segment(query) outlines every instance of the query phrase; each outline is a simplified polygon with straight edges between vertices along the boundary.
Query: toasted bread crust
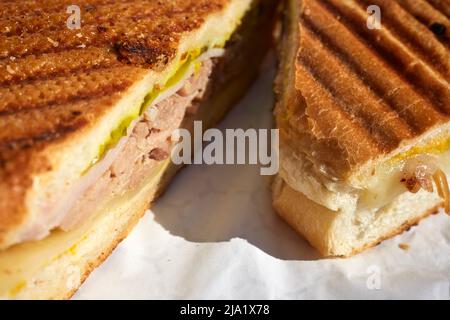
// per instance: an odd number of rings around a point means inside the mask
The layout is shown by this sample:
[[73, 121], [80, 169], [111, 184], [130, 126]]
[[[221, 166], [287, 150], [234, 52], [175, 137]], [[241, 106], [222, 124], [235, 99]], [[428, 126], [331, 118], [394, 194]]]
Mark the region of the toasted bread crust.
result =
[[[450, 28], [450, 20], [425, 1], [399, 1], [381, 0], [373, 1], [353, 0], [349, 1], [331, 0], [292, 0], [290, 4], [298, 9], [298, 16], [294, 16], [293, 10], [287, 11], [288, 18], [296, 21], [288, 26], [283, 47], [280, 52], [296, 47], [295, 55], [288, 57], [282, 53], [280, 69], [276, 86], [278, 98], [276, 110], [277, 125], [281, 130], [281, 137], [300, 152], [305, 153], [312, 162], [332, 177], [344, 179], [368, 162], [390, 154], [402, 145], [413, 142], [440, 125], [449, 123], [450, 117], [450, 57], [448, 32]], [[378, 5], [382, 13], [382, 29], [368, 29], [367, 22], [369, 5]], [[432, 26], [437, 23], [443, 26], [443, 33], [436, 32]]]
[[52, 161], [59, 148], [96, 125], [127, 93], [140, 80], [151, 70], [159, 73], [174, 60], [184, 37], [198, 30], [209, 16], [223, 11], [233, 0], [199, 0], [141, 1], [84, 0], [76, 2], [81, 11], [82, 24], [80, 29], [69, 30], [66, 24], [70, 15], [67, 11], [72, 2], [50, 0], [22, 2], [0, 2], [0, 208], [0, 245], [7, 237], [7, 232], [27, 219], [27, 193], [30, 189], [36, 176], [53, 170]]

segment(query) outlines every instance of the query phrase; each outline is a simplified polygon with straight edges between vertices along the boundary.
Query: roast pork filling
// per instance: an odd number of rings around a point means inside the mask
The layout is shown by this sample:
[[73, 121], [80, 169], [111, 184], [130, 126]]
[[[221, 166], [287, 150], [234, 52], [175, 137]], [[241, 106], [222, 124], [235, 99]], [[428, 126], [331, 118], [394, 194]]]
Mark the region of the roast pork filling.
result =
[[181, 125], [187, 113], [195, 113], [197, 106], [205, 96], [214, 62], [210, 59], [202, 62], [194, 74], [184, 82], [184, 86], [174, 94], [162, 101], [150, 107], [136, 125], [126, 143], [111, 165], [98, 180], [89, 187], [69, 211], [59, 227], [67, 231], [77, 227], [81, 224], [100, 206], [115, 198], [119, 197], [139, 187], [158, 167], [161, 162], [167, 160], [176, 141], [174, 133]]

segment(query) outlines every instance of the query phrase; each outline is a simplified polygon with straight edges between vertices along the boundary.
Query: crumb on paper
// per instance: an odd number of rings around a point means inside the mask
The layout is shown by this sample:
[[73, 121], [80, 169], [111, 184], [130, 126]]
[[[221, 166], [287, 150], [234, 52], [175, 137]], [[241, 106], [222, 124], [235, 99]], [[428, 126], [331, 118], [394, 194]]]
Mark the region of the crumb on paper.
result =
[[397, 246], [399, 246], [399, 248], [405, 251], [408, 251], [410, 249], [410, 245], [406, 243], [401, 243]]

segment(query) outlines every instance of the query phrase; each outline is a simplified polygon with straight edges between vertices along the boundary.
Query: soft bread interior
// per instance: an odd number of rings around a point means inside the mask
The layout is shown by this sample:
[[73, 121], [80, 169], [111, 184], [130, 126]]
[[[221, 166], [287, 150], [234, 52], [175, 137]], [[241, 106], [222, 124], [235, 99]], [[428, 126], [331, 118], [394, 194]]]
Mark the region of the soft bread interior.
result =
[[404, 193], [389, 204], [379, 209], [369, 210], [356, 210], [350, 207], [337, 211], [333, 211], [312, 201], [300, 192], [296, 191], [288, 186], [281, 178], [277, 177], [273, 187], [273, 204], [280, 216], [285, 220], [298, 232], [302, 235], [324, 256], [346, 257], [351, 256], [377, 244], [383, 240], [400, 233], [419, 222], [423, 218], [437, 211], [442, 202], [437, 194], [427, 192], [422, 190], [416, 194], [410, 193]]

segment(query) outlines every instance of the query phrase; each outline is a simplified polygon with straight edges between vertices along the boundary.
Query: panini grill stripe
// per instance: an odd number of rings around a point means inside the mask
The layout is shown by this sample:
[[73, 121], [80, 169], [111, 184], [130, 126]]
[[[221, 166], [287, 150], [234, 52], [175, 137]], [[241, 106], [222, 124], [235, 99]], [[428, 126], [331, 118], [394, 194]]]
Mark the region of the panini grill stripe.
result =
[[55, 54], [46, 54], [37, 56], [33, 55], [21, 59], [9, 60], [0, 60], [0, 87], [4, 87], [24, 81], [48, 80], [52, 78], [76, 72], [87, 71], [93, 69], [115, 67], [121, 65], [118, 60], [116, 54], [105, 48], [90, 48], [71, 50]]
[[[146, 17], [155, 15], [155, 9], [146, 5], [147, 1], [139, 1], [131, 7], [126, 3], [113, 3], [97, 8], [94, 13], [88, 12], [82, 12], [82, 27], [89, 26], [111, 26], [119, 19], [123, 21], [128, 20], [138, 21]], [[53, 13], [46, 12], [46, 16], [36, 16], [32, 14], [28, 14], [14, 21], [14, 26], [11, 26], [11, 20], [7, 18], [0, 20], [0, 33], [5, 36], [19, 36], [24, 33], [31, 35], [40, 32], [51, 30], [58, 26], [65, 27], [67, 20], [69, 16], [66, 12], [65, 8]]]
[[[360, 36], [359, 43], [355, 42], [354, 44], [364, 43], [369, 54], [376, 54], [390, 64], [392, 71], [396, 70], [398, 75], [403, 79], [405, 83], [409, 83], [414, 89], [414, 91], [419, 92], [424, 100], [429, 100], [431, 106], [439, 110], [444, 115], [450, 115], [450, 104], [449, 106], [450, 95], [449, 86], [447, 81], [433, 72], [429, 65], [423, 61], [419, 62], [403, 44], [389, 33], [384, 30], [370, 30], [365, 27], [366, 19], [363, 10], [357, 10], [353, 7], [343, 6], [342, 2], [331, 0], [326, 3], [321, 2], [326, 8], [338, 12], [341, 16], [339, 21], [349, 29]], [[365, 42], [370, 40], [370, 43]]]
[[[54, 53], [75, 48], [79, 46], [92, 46], [107, 45], [112, 46], [116, 41], [123, 40], [135, 39], [139, 40], [141, 35], [145, 37], [140, 41], [148, 41], [157, 44], [159, 48], [171, 49], [173, 43], [182, 33], [196, 28], [204, 21], [195, 17], [191, 17], [190, 12], [194, 11], [199, 15], [220, 9], [222, 5], [215, 3], [209, 3], [205, 0], [200, 2], [194, 6], [177, 8], [161, 6], [161, 11], [155, 10], [150, 14], [140, 17], [136, 20], [130, 19], [121, 19], [115, 23], [114, 28], [109, 28], [105, 31], [99, 30], [97, 26], [88, 25], [81, 30], [70, 30], [64, 27], [64, 30], [42, 32], [38, 37], [32, 34], [27, 34], [23, 36], [4, 37], [0, 43], [0, 59], [4, 59], [10, 56], [21, 57], [32, 54]], [[81, 39], [77, 36], [80, 32], [84, 35]], [[171, 37], [164, 37], [163, 34], [171, 34]], [[158, 16], [159, 21], [156, 25], [154, 22]], [[130, 25], [134, 26], [130, 30]]]
[[[415, 2], [412, 0], [399, 0], [401, 5], [406, 9], [418, 20], [427, 28], [431, 30], [437, 25], [444, 26], [445, 30], [444, 30], [443, 34], [435, 34], [435, 35], [447, 49], [450, 49], [450, 21], [447, 16], [435, 8], [430, 4], [426, 2]], [[450, 9], [450, 2], [449, 7]]]
[[[407, 10], [398, 3], [399, 0], [394, 1], [390, 0], [363, 0], [365, 3], [362, 8], [363, 9], [371, 4], [379, 5], [382, 11], [382, 26], [396, 39], [407, 47], [413, 55], [419, 56], [420, 60], [424, 61], [437, 73], [448, 81], [450, 77], [450, 58], [446, 46], [433, 34], [431, 30], [417, 19], [414, 14]], [[449, 21], [445, 19], [446, 24]]]
[[[125, 89], [131, 85], [140, 78], [146, 70], [130, 67], [118, 67], [118, 68], [99, 70], [62, 77], [44, 81], [37, 81], [33, 83], [21, 85], [14, 85], [9, 88], [0, 88], [0, 114], [12, 114], [20, 110], [36, 108], [41, 108], [53, 104], [62, 104], [70, 101], [74, 101], [104, 94], [108, 94]], [[20, 96], [14, 94], [18, 91], [22, 92]]]
[[427, 2], [423, 2], [414, 0], [397, 0], [399, 4], [403, 7], [403, 9], [407, 11], [412, 15], [425, 26], [428, 28], [434, 23], [438, 22], [439, 23], [443, 23], [448, 24], [448, 19], [445, 14], [440, 11]]
[[[44, 7], [42, 4], [42, 0], [31, 1], [15, 0], [11, 0], [7, 1], [2, 1], [2, 11], [0, 12], [1, 16], [19, 16], [28, 13], [32, 13], [37, 16], [41, 15], [43, 13], [50, 13], [63, 10], [64, 12], [68, 6], [75, 4], [79, 6], [82, 10], [88, 8], [93, 5], [96, 7], [100, 7], [117, 2], [117, 0], [86, 0], [66, 1], [62, 2], [61, 0], [46, 1]], [[121, 2], [127, 3], [131, 3], [135, 0], [121, 0]]]
[[[44, 32], [43, 36], [38, 37], [31, 35], [7, 37], [0, 42], [0, 59], [5, 59], [11, 56], [18, 58], [25, 57], [29, 55], [37, 55], [42, 54], [57, 53], [78, 48], [85, 46], [106, 46], [119, 40], [124, 33], [129, 29], [125, 24], [120, 28], [110, 29], [105, 32], [99, 30], [97, 26], [85, 26], [82, 31], [83, 37], [76, 36], [81, 32], [78, 30], [73, 30], [65, 29], [61, 31], [54, 31]], [[151, 23], [147, 22], [146, 24], [141, 24], [138, 29], [143, 31], [136, 31], [137, 27], [132, 31], [127, 34], [131, 38], [136, 37], [143, 32], [146, 28], [151, 27]], [[141, 18], [145, 20], [151, 19], [152, 15]]]
[[54, 132], [55, 128], [63, 124], [71, 126], [81, 121], [85, 121], [89, 122], [94, 117], [95, 113], [105, 107], [112, 105], [114, 101], [120, 94], [115, 94], [82, 100], [64, 105], [60, 105], [46, 106], [40, 109], [30, 109], [21, 111], [15, 114], [0, 116], [0, 127], [4, 128], [0, 132], [0, 141], [3, 143], [10, 143], [14, 141], [25, 139], [31, 139], [36, 136], [41, 136], [47, 133]]
[[[401, 130], [400, 137], [408, 137], [411, 131], [420, 132], [437, 121], [441, 121], [442, 117], [438, 111], [420, 95], [416, 93], [412, 87], [406, 83], [392, 70], [388, 72], [389, 66], [369, 49], [360, 39], [348, 30], [342, 23], [342, 19], [337, 20], [322, 7], [310, 4], [311, 14], [302, 16], [304, 23], [309, 24], [314, 31], [322, 37], [320, 46], [326, 47], [331, 51], [328, 55], [332, 56], [340, 63], [347, 67], [353, 75], [352, 83], [362, 82], [357, 88], [364, 87], [360, 90], [370, 90], [375, 95], [374, 102], [383, 106], [387, 110], [397, 113], [400, 119], [390, 124], [393, 130]], [[405, 110], [405, 106], [413, 106], [419, 102], [414, 109]], [[347, 72], [342, 66], [336, 73]], [[422, 118], [424, 109], [428, 114], [428, 118]], [[361, 99], [361, 104], [368, 103]]]
[[[302, 38], [304, 42], [302, 51], [300, 55], [301, 63], [306, 65], [317, 81], [336, 99], [336, 103], [355, 121], [361, 124], [362, 128], [367, 128], [368, 132], [367, 138], [374, 139], [384, 151], [397, 146], [399, 142], [404, 139], [412, 136], [410, 128], [405, 124], [396, 112], [389, 108], [386, 104], [382, 103], [383, 99], [375, 94], [365, 85], [361, 81], [357, 75], [346, 65], [346, 61], [331, 53], [327, 47], [321, 46], [321, 42], [309, 27], [308, 23], [302, 25]], [[353, 88], [346, 86], [340, 86], [341, 82], [354, 83], [359, 90], [355, 91]]]
[[[310, 120], [310, 129], [319, 140], [326, 139], [332, 139], [338, 137], [340, 141], [343, 145], [341, 147], [350, 149], [349, 146], [359, 144], [358, 137], [364, 136], [368, 138], [368, 143], [361, 145], [360, 149], [361, 153], [357, 152], [348, 155], [357, 161], [366, 160], [360, 157], [365, 154], [370, 154], [374, 152], [380, 152], [382, 148], [379, 143], [375, 140], [365, 126], [359, 123], [355, 127], [355, 118], [343, 109], [337, 100], [333, 96], [328, 87], [323, 85], [318, 79], [313, 70], [301, 61], [297, 66], [301, 74], [301, 81], [305, 86], [305, 95], [313, 100], [315, 95], [320, 91], [320, 102], [316, 100], [316, 103], [309, 101], [308, 106], [305, 112]], [[331, 122], [339, 122], [340, 126], [322, 128], [321, 124], [324, 118]], [[326, 110], [318, 105], [322, 103], [327, 106]]]
[[437, 10], [445, 15], [446, 15], [446, 17], [450, 19], [450, 0], [425, 0]]
[[36, 148], [38, 143], [44, 142], [48, 143], [49, 142], [54, 141], [66, 135], [71, 132], [75, 131], [88, 123], [84, 120], [81, 120], [77, 123], [69, 125], [61, 124], [52, 131], [45, 132], [39, 135], [34, 136], [30, 138], [17, 139], [6, 141], [0, 141], [0, 162], [5, 162], [5, 160], [10, 160], [16, 156], [17, 152], [25, 149]]

